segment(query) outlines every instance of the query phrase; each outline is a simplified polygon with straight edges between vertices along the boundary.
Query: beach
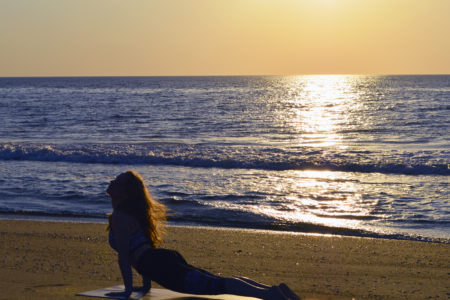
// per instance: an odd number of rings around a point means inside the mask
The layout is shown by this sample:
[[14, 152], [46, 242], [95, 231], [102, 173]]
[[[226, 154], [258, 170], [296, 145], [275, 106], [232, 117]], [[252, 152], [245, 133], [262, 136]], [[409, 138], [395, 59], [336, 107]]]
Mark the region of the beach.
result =
[[[298, 234], [286, 232], [194, 227], [169, 226], [162, 247], [179, 250], [189, 263], [224, 276], [245, 276], [270, 285], [285, 282], [304, 299], [447, 299], [450, 285], [449, 244], [413, 241]], [[115, 285], [122, 283], [115, 252], [108, 247], [106, 224], [7, 220], [0, 220], [1, 241], [0, 286], [3, 291], [0, 299], [82, 299], [74, 295], [79, 292]], [[140, 284], [140, 278], [135, 275], [134, 284]]]

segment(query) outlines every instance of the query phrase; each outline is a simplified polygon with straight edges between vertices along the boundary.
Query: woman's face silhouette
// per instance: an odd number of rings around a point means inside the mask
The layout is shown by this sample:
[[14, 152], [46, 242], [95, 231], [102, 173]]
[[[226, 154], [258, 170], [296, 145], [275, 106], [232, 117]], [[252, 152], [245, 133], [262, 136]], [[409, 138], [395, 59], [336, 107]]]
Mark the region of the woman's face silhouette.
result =
[[115, 178], [115, 179], [111, 181], [106, 191], [106, 193], [110, 196], [112, 201], [113, 207], [116, 207], [122, 200], [126, 198], [125, 187], [127, 174], [123, 173], [119, 175]]

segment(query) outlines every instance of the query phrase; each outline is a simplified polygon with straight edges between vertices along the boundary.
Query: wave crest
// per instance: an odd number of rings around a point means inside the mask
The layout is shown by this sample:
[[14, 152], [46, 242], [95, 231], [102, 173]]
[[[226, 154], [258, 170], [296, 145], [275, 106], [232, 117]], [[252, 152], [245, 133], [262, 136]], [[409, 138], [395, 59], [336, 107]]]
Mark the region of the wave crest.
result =
[[450, 164], [446, 161], [449, 156], [450, 151], [436, 150], [428, 150], [411, 152], [391, 151], [366, 151], [320, 150], [313, 148], [304, 147], [292, 149], [272, 148], [247, 146], [243, 147], [199, 144], [194, 145], [170, 143], [116, 144], [52, 144], [18, 143], [0, 143], [0, 160], [22, 160], [79, 163], [120, 164], [171, 165], [192, 167], [215, 168], [227, 168], [277, 170], [304, 170], [308, 169], [370, 173], [375, 172], [414, 175], [450, 175]]

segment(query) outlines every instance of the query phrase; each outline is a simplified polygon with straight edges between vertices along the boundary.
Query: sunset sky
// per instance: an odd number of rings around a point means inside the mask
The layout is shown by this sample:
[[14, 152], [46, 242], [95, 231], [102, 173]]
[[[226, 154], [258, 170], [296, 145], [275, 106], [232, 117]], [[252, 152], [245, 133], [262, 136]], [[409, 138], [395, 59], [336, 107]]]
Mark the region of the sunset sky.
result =
[[450, 0], [145, 0], [138, 1], [112, 0], [0, 0], [0, 76], [111, 76], [174, 75], [248, 75], [357, 74], [450, 74]]

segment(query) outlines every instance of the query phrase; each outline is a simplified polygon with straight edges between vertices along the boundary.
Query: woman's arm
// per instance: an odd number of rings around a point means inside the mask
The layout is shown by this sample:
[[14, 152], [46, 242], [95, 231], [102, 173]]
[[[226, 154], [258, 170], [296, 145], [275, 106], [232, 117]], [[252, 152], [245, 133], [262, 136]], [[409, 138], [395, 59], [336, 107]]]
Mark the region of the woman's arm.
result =
[[151, 287], [151, 280], [148, 278], [144, 276], [142, 277], [143, 289], [143, 290], [145, 293], [146, 294], [150, 291]]
[[131, 222], [133, 221], [131, 217], [124, 213], [119, 211], [115, 211], [112, 216], [111, 229], [114, 235], [118, 252], [118, 262], [119, 266], [122, 276], [125, 287], [125, 294], [130, 295], [133, 289], [132, 284], [132, 273], [130, 257], [129, 245], [129, 241]]

